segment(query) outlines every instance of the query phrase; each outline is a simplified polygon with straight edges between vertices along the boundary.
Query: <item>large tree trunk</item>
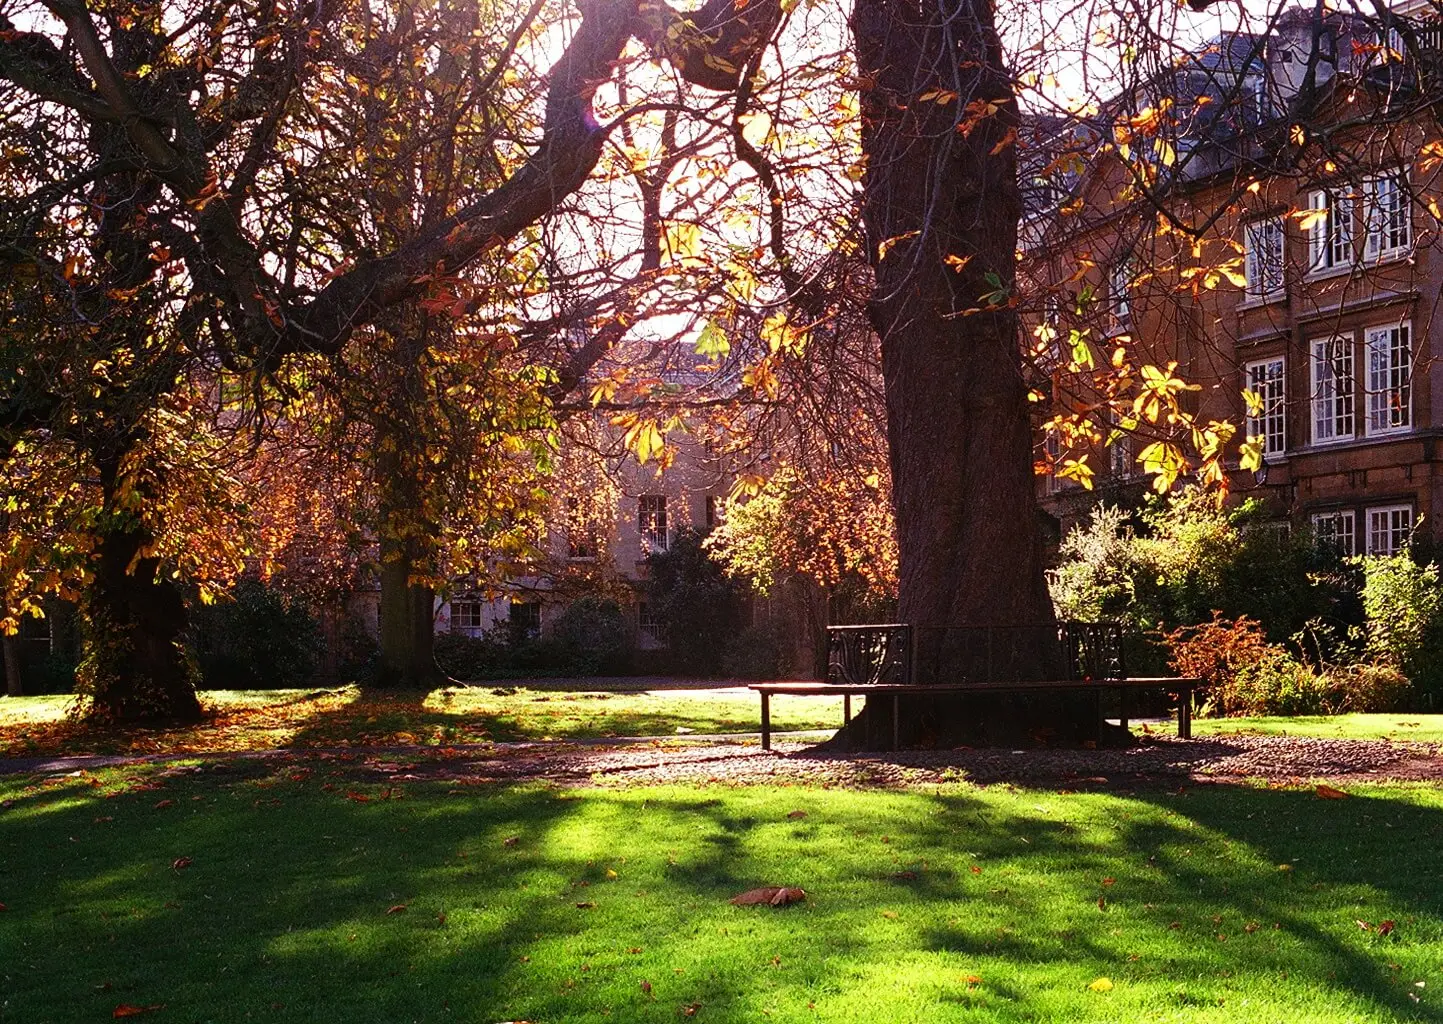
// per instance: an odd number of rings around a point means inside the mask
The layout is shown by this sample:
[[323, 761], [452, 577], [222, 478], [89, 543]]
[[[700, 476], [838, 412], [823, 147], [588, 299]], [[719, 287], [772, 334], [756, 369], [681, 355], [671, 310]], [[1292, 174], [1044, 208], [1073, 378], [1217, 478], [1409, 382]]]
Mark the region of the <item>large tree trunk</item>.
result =
[[[868, 313], [881, 338], [900, 563], [899, 619], [918, 627], [918, 680], [1056, 678], [1062, 668], [1035, 513], [1031, 431], [1015, 316], [1006, 299], [1014, 280], [1016, 235], [1020, 206], [1014, 146], [1017, 108], [1004, 67], [990, 0], [948, 0], [928, 5], [892, 0], [857, 0], [852, 18], [862, 91], [863, 147], [867, 158], [864, 217], [876, 288]], [[1097, 740], [1096, 715], [1083, 703], [1055, 696], [951, 699], [938, 696], [904, 702], [899, 730], [904, 743], [1005, 743]], [[838, 746], [859, 745], [868, 734], [891, 737], [890, 701], [876, 701], [838, 737]], [[1013, 639], [1004, 664], [979, 629], [1002, 626]]]
[[423, 555], [430, 531], [417, 520], [421, 517], [419, 489], [423, 484], [412, 475], [422, 471], [401, 455], [402, 446], [415, 440], [397, 436], [383, 422], [377, 427], [377, 479], [380, 519], [380, 668], [375, 682], [379, 685], [426, 689], [441, 680], [433, 653], [434, 591], [430, 586], [413, 582], [424, 562]]
[[382, 561], [380, 576], [380, 673], [376, 681], [379, 685], [412, 688], [427, 688], [441, 680], [434, 660], [433, 633], [434, 592], [431, 587], [412, 583], [413, 561], [405, 546], [382, 541]]
[[112, 527], [102, 532], [96, 550], [94, 578], [84, 595], [82, 613], [85, 652], [78, 673], [79, 690], [90, 698], [86, 717], [111, 722], [195, 721], [202, 716], [196, 692], [197, 672], [184, 644], [188, 617], [183, 597], [153, 558], [138, 557], [150, 538], [129, 520], [118, 517]]

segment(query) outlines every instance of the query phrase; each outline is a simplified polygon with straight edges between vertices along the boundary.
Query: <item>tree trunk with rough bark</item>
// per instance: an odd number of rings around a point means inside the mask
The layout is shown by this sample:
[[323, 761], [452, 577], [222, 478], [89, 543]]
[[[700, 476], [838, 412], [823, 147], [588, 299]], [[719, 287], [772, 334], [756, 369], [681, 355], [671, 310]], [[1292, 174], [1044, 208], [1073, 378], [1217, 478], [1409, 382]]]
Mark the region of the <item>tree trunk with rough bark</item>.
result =
[[403, 455], [403, 448], [416, 439], [404, 437], [384, 418], [377, 423], [376, 483], [378, 488], [380, 575], [380, 665], [375, 684], [389, 687], [428, 688], [442, 679], [433, 652], [434, 592], [430, 586], [413, 582], [423, 568], [425, 548], [432, 534], [427, 525], [419, 522], [421, 502], [419, 490], [424, 484], [414, 475], [423, 471]]
[[203, 714], [196, 692], [198, 672], [184, 645], [188, 618], [183, 597], [174, 584], [160, 573], [159, 560], [138, 556], [150, 540], [144, 531], [125, 520], [101, 533], [96, 553], [94, 582], [86, 590], [82, 612], [84, 654], [78, 673], [79, 689], [91, 699], [86, 717], [109, 722], [196, 721]]
[[[881, 338], [900, 563], [899, 619], [917, 627], [917, 681], [1057, 678], [1062, 667], [1036, 520], [1031, 432], [1015, 314], [1009, 306], [1020, 206], [1015, 153], [1017, 112], [988, 0], [947, 0], [931, 6], [896, 0], [857, 0], [852, 21], [862, 89], [862, 142], [867, 161], [863, 218], [876, 281], [869, 315]], [[1094, 702], [1046, 694], [1037, 696], [929, 697], [904, 701], [899, 731], [904, 744], [1083, 742], [1098, 740]], [[891, 737], [890, 701], [875, 701], [834, 742], [854, 747], [870, 734]], [[986, 638], [991, 627], [1012, 637], [1002, 661]]]

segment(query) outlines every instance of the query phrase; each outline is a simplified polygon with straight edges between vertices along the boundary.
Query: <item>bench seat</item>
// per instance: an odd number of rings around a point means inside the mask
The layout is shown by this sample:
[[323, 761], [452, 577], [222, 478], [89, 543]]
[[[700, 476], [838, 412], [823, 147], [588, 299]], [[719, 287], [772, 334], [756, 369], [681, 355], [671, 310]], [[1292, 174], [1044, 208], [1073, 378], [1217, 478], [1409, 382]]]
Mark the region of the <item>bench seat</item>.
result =
[[1121, 726], [1127, 728], [1127, 692], [1134, 689], [1165, 689], [1179, 691], [1178, 736], [1191, 739], [1192, 692], [1203, 684], [1200, 679], [1179, 677], [1127, 677], [1120, 678], [1080, 679], [1000, 682], [996, 681], [922, 684], [914, 683], [847, 683], [807, 681], [754, 683], [748, 687], [761, 695], [762, 749], [771, 750], [770, 700], [773, 695], [840, 695], [844, 697], [844, 726], [850, 721], [852, 696], [891, 697], [893, 701], [893, 725], [892, 750], [899, 746], [898, 698], [905, 694], [1025, 692], [1035, 690], [1118, 690], [1123, 696]]

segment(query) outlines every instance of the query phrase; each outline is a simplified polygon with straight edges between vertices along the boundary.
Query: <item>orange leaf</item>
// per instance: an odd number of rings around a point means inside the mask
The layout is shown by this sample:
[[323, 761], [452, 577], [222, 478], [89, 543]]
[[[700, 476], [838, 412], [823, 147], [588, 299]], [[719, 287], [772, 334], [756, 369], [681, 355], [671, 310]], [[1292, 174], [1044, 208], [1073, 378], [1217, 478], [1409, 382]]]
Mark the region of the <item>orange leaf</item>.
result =
[[1326, 785], [1320, 784], [1316, 788], [1316, 794], [1318, 798], [1324, 799], [1337, 800], [1346, 799], [1348, 795], [1344, 792]]
[[192, 859], [188, 856], [183, 856], [174, 860], [172, 864], [172, 869], [176, 871], [182, 870], [188, 867], [192, 864]]
[[165, 809], [174, 806], [174, 801], [170, 799], [162, 799], [154, 805], [154, 809]]
[[138, 1006], [130, 1004], [121, 1004], [116, 1006], [112, 1013], [113, 1018], [122, 1018], [136, 1016], [159, 1010], [164, 1008], [164, 1004], [156, 1004], [144, 1006]]
[[754, 889], [738, 895], [729, 901], [732, 905], [743, 906], [766, 904], [773, 906], [783, 906], [790, 903], [805, 900], [806, 892], [800, 888], [768, 886]]
[[803, 810], [795, 810], [788, 813], [787, 818], [792, 819], [801, 819], [807, 817], [807, 812]]
[[368, 795], [352, 791], [347, 793], [346, 795], [348, 799], [358, 802], [369, 802], [371, 798]]
[[392, 906], [387, 909], [386, 914], [394, 914], [406, 911], [409, 905], [404, 904], [398, 904]]
[[1389, 919], [1381, 922], [1378, 926], [1377, 930], [1380, 937], [1385, 936], [1393, 932], [1396, 926], [1393, 920]]

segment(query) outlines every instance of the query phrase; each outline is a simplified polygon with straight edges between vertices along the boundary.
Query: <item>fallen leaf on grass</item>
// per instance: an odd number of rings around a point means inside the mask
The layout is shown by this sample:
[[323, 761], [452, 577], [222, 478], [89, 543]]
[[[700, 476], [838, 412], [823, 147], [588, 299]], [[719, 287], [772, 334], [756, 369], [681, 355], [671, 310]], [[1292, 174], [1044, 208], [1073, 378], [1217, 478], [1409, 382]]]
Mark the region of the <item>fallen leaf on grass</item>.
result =
[[765, 886], [748, 891], [732, 898], [729, 902], [734, 905], [743, 906], [766, 904], [773, 906], [782, 906], [807, 899], [805, 891], [801, 888]]
[[643, 952], [642, 947], [631, 947], [626, 951], [630, 954], [639, 954]]
[[640, 984], [643, 994], [651, 998], [655, 998], [652, 995], [652, 986], [650, 982], [644, 979]]
[[1377, 930], [1380, 937], [1385, 936], [1393, 932], [1396, 926], [1394, 921], [1390, 919], [1380, 922]]
[[1108, 992], [1114, 989], [1114, 983], [1108, 978], [1104, 976], [1096, 979], [1088, 985], [1089, 989], [1096, 992]]
[[981, 985], [982, 981], [981, 977], [974, 974], [964, 976], [966, 977], [963, 979], [968, 988], [973, 988]]
[[0, 901], [0, 912], [8, 911], [8, 906], [4, 903]]
[[192, 859], [188, 856], [182, 856], [174, 860], [171, 866], [174, 871], [179, 871], [189, 867], [192, 863]]
[[1369, 922], [1359, 919], [1354, 922], [1361, 930], [1368, 931], [1373, 930], [1373, 925]]
[[519, 836], [511, 836], [503, 839], [503, 846], [508, 847], [515, 847], [519, 841]]
[[1110, 887], [1114, 885], [1116, 880], [1114, 877], [1105, 877], [1102, 881], [1102, 885], [1106, 887]]
[[799, 810], [794, 810], [788, 813], [787, 818], [796, 820], [806, 818], [808, 812], [798, 809]]
[[389, 907], [386, 911], [387, 915], [405, 912], [408, 908], [408, 904], [399, 904]]
[[908, 870], [904, 870], [892, 874], [890, 877], [895, 880], [908, 881], [915, 880], [919, 877], [915, 871]]
[[1316, 787], [1315, 793], [1318, 798], [1335, 800], [1346, 799], [1349, 795], [1342, 791], [1326, 785], [1320, 784]]
[[983, 869], [979, 866], [974, 864], [970, 868], [971, 873], [976, 874], [981, 874]]
[[897, 912], [889, 910], [885, 910], [881, 912], [881, 916], [890, 920], [896, 920], [899, 916]]
[[578, 902], [574, 905], [579, 909], [592, 909], [596, 907], [596, 903], [589, 901]]
[[164, 1009], [164, 1004], [157, 1004], [142, 1006], [127, 1004], [121, 1004], [116, 1006], [112, 1013], [112, 1018], [122, 1018], [136, 1016]]
[[165, 809], [174, 806], [174, 800], [170, 799], [163, 799], [154, 804], [154, 809]]
[[357, 802], [369, 802], [371, 798], [368, 795], [357, 792], [351, 791], [346, 794], [347, 799]]
[[702, 1007], [700, 1002], [684, 1006], [681, 1009], [682, 1014], [687, 1017], [695, 1017], [697, 1013]]

